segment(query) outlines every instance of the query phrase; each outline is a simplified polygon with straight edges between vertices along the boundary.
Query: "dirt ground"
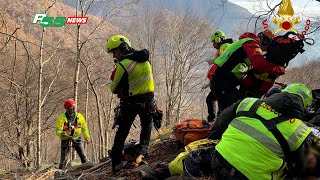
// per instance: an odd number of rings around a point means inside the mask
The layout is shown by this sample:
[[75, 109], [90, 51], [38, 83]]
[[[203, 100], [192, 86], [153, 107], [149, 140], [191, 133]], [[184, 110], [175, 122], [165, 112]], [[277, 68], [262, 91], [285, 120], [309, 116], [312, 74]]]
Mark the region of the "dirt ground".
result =
[[[183, 147], [177, 143], [175, 139], [167, 139], [169, 140], [158, 141], [158, 142], [151, 145], [149, 149], [149, 153], [145, 160], [148, 164], [152, 164], [157, 162], [161, 162], [168, 163], [174, 159], [180, 152], [184, 151]], [[111, 171], [111, 163], [108, 163], [100, 170], [94, 174], [94, 173], [83, 175], [83, 179], [96, 179], [94, 178], [101, 179], [121, 179], [125, 180], [140, 179], [137, 173], [134, 173], [135, 168], [130, 165], [128, 167], [121, 170], [115, 174], [114, 175]]]
[[[54, 166], [43, 167], [42, 170], [33, 171], [23, 170], [19, 170], [6, 173], [1, 175], [0, 179], [27, 179], [31, 180], [36, 179], [40, 180], [47, 179], [56, 179], [60, 180], [75, 179], [88, 179], [92, 180], [99, 179], [106, 179], [113, 180], [111, 179], [127, 180], [140, 179], [137, 173], [135, 171], [140, 167], [135, 167], [131, 165], [127, 165], [127, 166], [116, 173], [111, 173], [111, 160], [106, 158], [106, 161], [100, 164], [84, 164], [79, 166], [71, 167], [65, 172], [63, 172]], [[149, 150], [148, 156], [144, 159], [148, 164], [152, 164], [158, 162], [168, 163], [174, 159], [180, 152], [184, 151], [184, 148], [174, 139], [167, 139], [165, 140], [160, 140], [150, 145]]]

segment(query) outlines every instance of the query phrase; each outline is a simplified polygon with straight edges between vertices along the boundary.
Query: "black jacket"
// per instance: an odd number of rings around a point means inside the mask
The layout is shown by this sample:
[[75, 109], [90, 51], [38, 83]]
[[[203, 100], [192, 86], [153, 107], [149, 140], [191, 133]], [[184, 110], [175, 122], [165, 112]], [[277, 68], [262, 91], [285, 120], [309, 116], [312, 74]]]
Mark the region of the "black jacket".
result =
[[146, 49], [144, 49], [139, 51], [135, 50], [134, 50], [130, 53], [122, 57], [121, 60], [118, 61], [122, 62], [120, 61], [124, 59], [128, 59], [139, 62], [144, 62], [149, 60], [149, 51]]
[[312, 117], [310, 121], [308, 121], [314, 125], [319, 126], [320, 126], [320, 108], [318, 111], [312, 114]]

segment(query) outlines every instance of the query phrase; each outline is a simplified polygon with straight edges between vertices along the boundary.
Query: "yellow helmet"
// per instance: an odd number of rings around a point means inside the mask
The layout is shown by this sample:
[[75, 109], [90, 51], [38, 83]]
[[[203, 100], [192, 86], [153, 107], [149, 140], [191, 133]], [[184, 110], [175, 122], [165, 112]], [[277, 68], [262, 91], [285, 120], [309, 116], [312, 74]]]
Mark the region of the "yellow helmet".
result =
[[119, 47], [121, 45], [119, 44], [125, 43], [130, 47], [131, 47], [131, 43], [130, 43], [129, 39], [122, 35], [114, 35], [112, 36], [108, 39], [108, 40], [106, 44], [106, 49], [108, 53], [114, 49]]
[[297, 83], [293, 83], [286, 86], [286, 88], [281, 91], [290, 93], [295, 94], [301, 97], [302, 100], [304, 105], [304, 108], [306, 108], [312, 103], [313, 99], [312, 92], [306, 85]]
[[227, 38], [224, 32], [220, 30], [218, 30], [211, 35], [211, 42], [219, 43], [223, 40]]

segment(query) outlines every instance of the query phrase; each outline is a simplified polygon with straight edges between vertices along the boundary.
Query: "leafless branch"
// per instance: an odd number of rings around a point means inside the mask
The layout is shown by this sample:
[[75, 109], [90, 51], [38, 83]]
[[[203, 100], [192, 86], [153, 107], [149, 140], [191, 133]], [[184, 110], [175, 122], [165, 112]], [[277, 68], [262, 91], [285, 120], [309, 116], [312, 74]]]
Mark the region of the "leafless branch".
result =
[[4, 49], [11, 39], [12, 36], [13, 38], [13, 36], [16, 32], [18, 29], [20, 29], [20, 28], [16, 28], [12, 34], [10, 35], [9, 36], [8, 40], [6, 41], [4, 45], [0, 50], [0, 52]]
[[49, 5], [45, 11], [45, 15], [49, 10], [50, 9], [56, 4], [56, 0], [54, 0], [54, 2], [50, 5]]

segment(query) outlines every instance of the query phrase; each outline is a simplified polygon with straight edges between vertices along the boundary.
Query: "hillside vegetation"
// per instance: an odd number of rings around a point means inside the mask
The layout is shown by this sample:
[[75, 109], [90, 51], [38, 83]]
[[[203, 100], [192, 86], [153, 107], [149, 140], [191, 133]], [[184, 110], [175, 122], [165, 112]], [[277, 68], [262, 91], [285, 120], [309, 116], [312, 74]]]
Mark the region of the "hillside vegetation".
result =
[[[60, 140], [55, 134], [55, 123], [59, 115], [64, 112], [63, 103], [67, 98], [74, 98], [75, 82], [78, 83], [77, 100], [78, 111], [84, 115], [87, 120], [93, 143], [85, 148], [89, 158], [96, 163], [108, 156], [107, 151], [111, 148], [115, 131], [111, 129], [113, 121], [113, 110], [118, 102], [117, 97], [110, 93], [108, 86], [110, 82], [109, 78], [114, 66], [112, 55], [105, 53], [105, 43], [110, 35], [120, 33], [128, 36], [131, 40], [134, 48], [139, 49], [145, 48], [150, 50], [151, 60], [155, 82], [155, 94], [158, 105], [164, 112], [164, 127], [169, 127], [186, 118], [207, 118], [205, 99], [209, 89], [201, 91], [201, 86], [207, 82], [206, 75], [208, 67], [205, 59], [212, 58], [214, 53], [209, 38], [213, 30], [210, 19], [201, 17], [196, 14], [165, 10], [155, 7], [142, 9], [133, 15], [128, 13], [136, 1], [124, 1], [121, 5], [105, 13], [105, 17], [98, 17], [88, 14], [88, 23], [80, 26], [74, 25], [66, 25], [60, 28], [48, 27], [43, 30], [40, 25], [31, 23], [36, 13], [45, 13], [51, 16], [76, 16], [76, 10], [58, 1], [38, 1], [34, 0], [24, 1], [0, 0], [0, 100], [0, 171], [8, 171], [20, 168], [33, 169], [37, 168], [40, 151], [41, 164], [53, 164], [59, 161]], [[319, 88], [320, 61], [315, 61], [310, 63], [286, 70], [286, 74], [280, 77], [277, 81], [284, 83], [298, 82], [305, 83], [311, 88]], [[173, 154], [170, 148], [166, 148], [161, 152], [167, 163], [180, 151], [179, 147]], [[128, 139], [139, 139], [140, 125], [137, 119]], [[111, 25], [109, 21], [121, 18], [122, 26]], [[150, 159], [151, 163], [156, 160], [158, 151], [150, 151], [155, 155]], [[75, 78], [77, 71], [77, 63], [80, 63], [79, 78]], [[40, 131], [40, 150], [37, 145], [38, 131]], [[119, 11], [128, 16], [117, 16]], [[85, 7], [83, 12], [90, 7], [88, 2]], [[104, 170], [110, 171], [109, 163]], [[42, 91], [40, 99], [38, 93]]]

